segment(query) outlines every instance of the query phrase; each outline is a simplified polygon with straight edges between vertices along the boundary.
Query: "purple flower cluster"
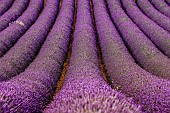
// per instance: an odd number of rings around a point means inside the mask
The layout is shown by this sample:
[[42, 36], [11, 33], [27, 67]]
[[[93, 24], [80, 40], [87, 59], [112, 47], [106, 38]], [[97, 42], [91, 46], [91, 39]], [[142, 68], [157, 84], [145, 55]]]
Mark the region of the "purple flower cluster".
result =
[[32, 0], [29, 5], [25, 12], [15, 21], [8, 27], [2, 31], [0, 33], [1, 38], [0, 39], [0, 57], [1, 57], [14, 45], [17, 41], [27, 30], [35, 21], [38, 17], [40, 13], [41, 9], [42, 11], [44, 1], [42, 0], [38, 0], [34, 1]]
[[166, 30], [170, 33], [170, 18], [169, 18], [161, 13], [155, 9], [149, 1], [145, 0], [138, 0], [137, 3], [139, 7], [145, 14], [146, 15], [151, 19], [155, 21], [155, 22]]
[[7, 27], [8, 27], [9, 23], [16, 20], [20, 15], [21, 17], [21, 15], [26, 9], [30, 1], [31, 0], [15, 0], [11, 8], [7, 11], [1, 16], [0, 17], [0, 32]]
[[133, 22], [126, 14], [123, 10], [119, 10], [119, 14], [117, 10], [112, 10], [111, 13], [113, 20], [115, 24], [122, 36], [122, 38], [131, 52], [133, 56], [136, 60], [139, 65], [149, 72], [156, 76], [165, 78], [170, 79], [170, 60], [168, 57], [161, 53], [161, 51], [157, 49], [157, 48], [148, 38]]
[[0, 16], [4, 14], [11, 6], [13, 4], [14, 0], [0, 0]]
[[[95, 36], [92, 21], [90, 10], [90, 4], [89, 0], [78, 0], [77, 5], [77, 15], [75, 29], [73, 36], [72, 51], [64, 81], [64, 83], [62, 87], [54, 98], [54, 99], [47, 107], [44, 111], [44, 113], [86, 113], [84, 112], [91, 113], [97, 112], [112, 113], [132, 113], [130, 112], [136, 113], [140, 113], [139, 109], [136, 105], [132, 104], [132, 101], [120, 93], [117, 92], [112, 89], [107, 85], [102, 76], [100, 71], [98, 62], [97, 57], [97, 53]], [[65, 0], [63, 0], [64, 3]]]
[[[136, 104], [140, 104], [143, 112], [154, 113], [169, 112], [170, 104], [170, 83], [169, 81], [165, 79], [161, 79], [151, 74], [144, 70], [139, 66], [135, 63], [132, 57], [129, 53], [117, 31], [112, 22], [109, 18], [104, 1], [102, 0], [93, 0], [94, 10], [95, 20], [97, 31], [99, 37], [99, 41], [102, 53], [102, 57], [105, 65], [106, 72], [111, 80], [111, 84], [113, 88], [119, 90], [124, 93], [132, 97], [133, 97], [134, 100]], [[122, 9], [119, 2], [116, 0], [107, 0], [108, 7], [110, 12], [113, 19], [114, 19], [118, 18], [116, 16], [120, 15], [124, 15], [124, 13], [122, 13]], [[119, 20], [118, 24], [122, 21], [126, 21], [127, 19], [128, 18], [123, 18]], [[113, 15], [115, 11], [118, 15]], [[119, 26], [123, 28], [125, 26]]]
[[75, 67], [69, 66], [68, 72], [64, 81], [62, 88], [57, 94], [54, 98], [54, 100], [47, 107], [44, 111], [44, 113], [97, 113], [95, 112], [104, 113], [140, 113], [139, 107], [132, 103], [132, 101], [130, 98], [126, 98], [125, 96], [110, 88], [103, 79], [101, 74], [98, 68], [90, 67], [95, 64], [91, 64], [87, 65], [87, 61], [85, 64], [81, 64], [85, 66], [78, 67], [80, 66]]
[[[157, 10], [161, 12], [163, 14], [170, 18], [170, 6], [167, 4], [166, 3], [164, 0], [149, 0]], [[167, 0], [167, 1], [168, 1], [169, 0]]]
[[[51, 100], [55, 90], [57, 81], [62, 70], [62, 66], [66, 56], [68, 43], [69, 43], [69, 37], [70, 37], [73, 20], [74, 5], [74, 1], [72, 0], [63, 0], [62, 3], [63, 7], [61, 9], [57, 19], [46, 40], [42, 46], [38, 55], [34, 61], [28, 66], [24, 72], [19, 74], [19, 75], [14, 77], [8, 81], [6, 82], [2, 82], [0, 85], [0, 109], [2, 112], [9, 113], [37, 113], [41, 112], [50, 101]], [[41, 15], [45, 15], [45, 13], [47, 17], [53, 18], [53, 16], [48, 14], [51, 14], [56, 15], [56, 9], [58, 9], [59, 1], [57, 0], [48, 0], [46, 3], [46, 7]]]
[[169, 32], [165, 30], [154, 22], [154, 21], [150, 19], [140, 11], [140, 10], [137, 6], [135, 2], [132, 0], [122, 0], [122, 3], [124, 8], [126, 12], [129, 16], [134, 22], [148, 37], [163, 53], [169, 57], [170, 57], [170, 34]]
[[37, 54], [50, 30], [55, 21], [58, 10], [59, 1], [57, 0], [49, 1], [51, 0], [47, 1], [46, 5], [43, 11], [39, 17], [36, 21], [29, 29], [17, 42], [0, 60], [1, 63], [0, 68], [0, 81], [6, 80], [14, 76], [15, 76], [24, 70], [33, 60]]

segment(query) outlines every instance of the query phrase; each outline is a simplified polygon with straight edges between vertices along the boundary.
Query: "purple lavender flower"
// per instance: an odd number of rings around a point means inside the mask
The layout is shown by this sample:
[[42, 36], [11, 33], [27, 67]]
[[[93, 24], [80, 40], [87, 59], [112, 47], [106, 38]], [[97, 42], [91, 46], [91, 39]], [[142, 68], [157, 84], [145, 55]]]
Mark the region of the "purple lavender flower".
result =
[[54, 98], [54, 99], [47, 107], [44, 111], [43, 113], [57, 113], [55, 112], [62, 113], [85, 113], [83, 112], [93, 113], [97, 112], [104, 113], [132, 113], [130, 112], [136, 113], [140, 113], [139, 109], [136, 105], [132, 103], [132, 99], [131, 101], [130, 98], [125, 97], [124, 95], [110, 88], [103, 79], [101, 74], [99, 70], [96, 66], [96, 70], [91, 64], [89, 66], [87, 61], [86, 64], [81, 64], [81, 66], [77, 64], [77, 66], [73, 64], [74, 65], [69, 65], [69, 67], [67, 71], [69, 71], [66, 75], [66, 77], [64, 81], [64, 83], [61, 89]]

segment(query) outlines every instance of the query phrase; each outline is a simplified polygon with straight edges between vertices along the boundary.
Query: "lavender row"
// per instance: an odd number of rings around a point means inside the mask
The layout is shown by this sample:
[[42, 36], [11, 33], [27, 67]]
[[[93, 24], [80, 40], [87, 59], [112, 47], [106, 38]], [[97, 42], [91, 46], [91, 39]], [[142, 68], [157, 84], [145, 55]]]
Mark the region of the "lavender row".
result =
[[[106, 7], [104, 1], [102, 0], [93, 0], [94, 10], [95, 19], [97, 31], [99, 38], [100, 45], [102, 53], [102, 57], [105, 65], [106, 72], [112, 82], [111, 81], [112, 88], [119, 90], [129, 96], [133, 97], [134, 100], [136, 104], [140, 104], [142, 108], [142, 111], [150, 113], [154, 112], [166, 112], [170, 110], [169, 101], [170, 103], [170, 91], [169, 86], [170, 88], [170, 82], [167, 80], [158, 78], [144, 70], [139, 66], [135, 63], [132, 57], [129, 53], [117, 31], [109, 17], [107, 13]], [[107, 0], [108, 7], [110, 12], [113, 19], [117, 17], [116, 16], [120, 15], [124, 15], [123, 9], [121, 7], [118, 1], [116, 0]], [[121, 21], [125, 20], [122, 17], [120, 21]]]
[[106, 113], [121, 113], [119, 112], [126, 113], [130, 113], [134, 112], [135, 113], [139, 113], [140, 111], [138, 107], [134, 104], [132, 102], [129, 98], [127, 98], [122, 94], [110, 88], [106, 83], [101, 76], [102, 76], [98, 68], [96, 70], [93, 65], [88, 62], [88, 65], [87, 62], [81, 66], [77, 65], [77, 66], [70, 65], [68, 69], [69, 73], [67, 73], [62, 88], [57, 94], [54, 98], [54, 100], [48, 106], [44, 111], [43, 113], [86, 113], [84, 112], [93, 113], [97, 112]]
[[170, 18], [170, 6], [167, 4], [166, 3], [164, 0], [149, 0], [157, 10], [161, 12], [163, 14]]
[[[54, 93], [57, 81], [61, 72], [62, 65], [66, 56], [68, 43], [69, 43], [69, 37], [70, 37], [73, 20], [74, 4], [73, 0], [63, 0], [62, 3], [62, 7], [60, 11], [59, 15], [55, 23], [41, 49], [37, 57], [36, 58], [25, 71], [17, 76], [6, 82], [2, 82], [0, 85], [0, 104], [1, 102], [0, 108], [2, 112], [9, 113], [13, 113], [17, 112], [22, 113], [37, 113], [41, 112], [44, 108], [46, 104], [50, 102]], [[50, 0], [46, 2], [46, 7], [50, 5], [51, 3], [50, 7], [54, 9], [53, 5], [54, 5], [56, 9], [58, 5], [58, 0]]]
[[[55, 75], [55, 79], [58, 79], [59, 75], [60, 71], [61, 73], [61, 68], [66, 57], [66, 54], [68, 50], [68, 47], [70, 39], [71, 30], [73, 21], [74, 5], [74, 1], [72, 0], [63, 0], [62, 2], [62, 6], [60, 10], [60, 12], [53, 27], [43, 45], [40, 50], [36, 59], [31, 64], [27, 69], [28, 70], [34, 71], [38, 71], [46, 73], [53, 75]], [[55, 84], [54, 86], [56, 86]]]
[[138, 0], [137, 3], [138, 6], [145, 14], [146, 15], [151, 19], [155, 21], [158, 25], [162, 27], [170, 33], [170, 18], [169, 18], [161, 13], [155, 9], [149, 1], [145, 0]]
[[1, 0], [0, 3], [0, 16], [4, 14], [11, 6], [13, 4], [14, 0]]
[[21, 17], [21, 15], [26, 9], [30, 1], [31, 0], [15, 0], [11, 8], [0, 17], [0, 32], [6, 28], [7, 26], [8, 28], [9, 23], [16, 20], [20, 15]]
[[124, 7], [126, 12], [129, 16], [134, 22], [148, 37], [163, 53], [169, 57], [170, 57], [170, 34], [169, 32], [165, 30], [154, 22], [154, 21], [149, 19], [146, 15], [144, 15], [136, 5], [136, 3], [132, 0], [122, 0], [123, 7]]
[[[125, 42], [139, 65], [146, 70], [156, 76], [165, 78], [170, 79], [170, 61], [168, 57], [161, 53], [161, 51], [157, 49], [157, 48], [145, 35], [133, 22], [123, 11], [119, 11], [121, 12], [121, 16], [120, 14], [113, 11], [112, 10], [112, 14], [113, 20], [120, 33], [122, 34], [122, 37]], [[131, 7], [133, 7], [132, 5]]]
[[54, 99], [44, 111], [44, 113], [72, 113], [95, 112], [103, 112], [107, 113], [116, 112], [137, 112], [138, 108], [130, 103], [131, 101], [126, 98], [121, 94], [111, 89], [106, 83], [102, 77], [99, 67], [97, 59], [97, 53], [96, 49], [95, 44], [96, 43], [95, 36], [92, 24], [92, 20], [90, 14], [90, 4], [89, 0], [78, 0], [77, 7], [77, 16], [76, 20], [75, 31], [73, 35], [73, 38], [72, 51], [69, 63], [65, 77], [64, 83], [61, 89], [54, 98]]
[[[3, 105], [1, 107], [2, 111], [7, 112], [13, 113], [14, 112], [27, 113], [40, 112], [51, 99], [54, 93], [57, 81], [61, 72], [61, 68], [65, 58], [67, 52], [67, 48], [69, 41], [69, 37], [71, 33], [71, 29], [73, 20], [73, 10], [74, 2], [71, 0], [65, 0], [67, 1], [62, 1], [62, 5], [65, 6], [61, 8], [59, 15], [52, 29], [42, 47], [38, 55], [34, 61], [24, 72], [8, 81], [9, 82], [3, 82], [0, 86], [2, 86], [2, 88], [0, 94], [5, 94], [5, 93], [8, 89], [12, 89], [12, 91], [5, 95], [3, 96], [9, 98], [9, 100], [4, 102], [3, 97], [2, 97], [0, 102], [3, 102]], [[47, 1], [47, 7], [49, 3], [56, 4], [58, 4], [56, 0], [52, 1]], [[19, 105], [16, 110], [15, 108], [14, 111], [10, 106], [14, 106]], [[14, 103], [9, 103], [11, 101]], [[22, 99], [22, 101], [18, 100]], [[14, 85], [9, 85], [12, 84]], [[19, 91], [17, 90], [20, 89]]]
[[23, 71], [33, 60], [36, 56], [47, 35], [51, 28], [54, 23], [58, 10], [58, 0], [55, 0], [51, 1], [47, 1], [46, 5], [43, 11], [39, 17], [36, 21], [30, 28], [17, 42], [0, 60], [1, 63], [0, 68], [0, 81], [2, 81], [7, 80]]
[[44, 1], [42, 0], [35, 0], [37, 1], [32, 0], [29, 5], [26, 11], [15, 21], [8, 27], [2, 31], [0, 33], [1, 38], [0, 39], [0, 57], [1, 57], [14, 45], [17, 41], [28, 29], [36, 20], [38, 17], [43, 7], [43, 5]]

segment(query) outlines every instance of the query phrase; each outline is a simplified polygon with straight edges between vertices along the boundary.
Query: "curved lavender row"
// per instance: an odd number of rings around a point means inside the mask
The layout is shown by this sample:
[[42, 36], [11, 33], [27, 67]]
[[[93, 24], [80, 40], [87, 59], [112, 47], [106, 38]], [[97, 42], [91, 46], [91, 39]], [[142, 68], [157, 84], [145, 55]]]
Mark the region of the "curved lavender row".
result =
[[[73, 20], [74, 4], [73, 0], [63, 0], [62, 3], [63, 7], [61, 9], [58, 17], [53, 27], [46, 40], [42, 46], [38, 55], [36, 58], [25, 71], [17, 76], [13, 77], [13, 78], [6, 82], [2, 82], [0, 85], [0, 97], [0, 108], [2, 112], [9, 113], [16, 113], [14, 112], [21, 113], [38, 113], [45, 108], [45, 105], [50, 102], [54, 93], [56, 86], [57, 81], [62, 70], [62, 65], [65, 59], [67, 51], [67, 47], [69, 42], [69, 37], [71, 33], [71, 31]], [[48, 0], [47, 2], [47, 6], [49, 6], [49, 3], [54, 4], [58, 4], [56, 0]]]
[[[37, 71], [44, 72], [53, 75], [55, 75], [55, 78], [58, 78], [59, 75], [57, 73], [59, 69], [59, 73], [61, 72], [61, 68], [66, 57], [66, 54], [68, 50], [69, 40], [70, 40], [69, 38], [71, 34], [71, 30], [73, 21], [74, 5], [74, 0], [63, 0], [59, 15], [58, 16], [54, 25], [47, 38], [41, 48], [39, 53], [37, 57], [26, 70]], [[56, 86], [56, 85], [57, 84], [53, 85]], [[58, 66], [60, 67], [57, 67]]]
[[[111, 82], [113, 88], [119, 90], [124, 93], [125, 93], [130, 96], [133, 97], [136, 104], [140, 104], [142, 108], [142, 111], [150, 113], [154, 112], [155, 113], [166, 112], [170, 110], [170, 83], [169, 81], [165, 79], [161, 79], [151, 74], [144, 70], [139, 66], [135, 63], [125, 46], [121, 38], [113, 25], [112, 21], [109, 19], [109, 15], [107, 13], [106, 7], [103, 0], [93, 0], [96, 26], [99, 38], [100, 45], [102, 53], [102, 57], [105, 65], [106, 72], [112, 82], [112, 84]], [[124, 15], [122, 13], [123, 9], [119, 6], [119, 4], [117, 0], [107, 0], [108, 6], [110, 10], [112, 17], [116, 17], [114, 15], [115, 13], [120, 15]], [[119, 21], [123, 21], [123, 18], [122, 20]], [[109, 29], [104, 29], [107, 28]]]
[[[100, 73], [97, 57], [97, 53], [95, 45], [95, 36], [94, 31], [92, 27], [92, 22], [90, 14], [90, 7], [89, 0], [78, 0], [77, 13], [77, 17], [74, 35], [73, 36], [73, 41], [72, 52], [68, 68], [65, 77], [64, 83], [62, 87], [54, 98], [54, 102], [53, 100], [48, 107], [44, 110], [44, 113], [81, 113], [86, 112], [91, 113], [95, 112], [116, 113], [124, 112], [128, 113], [133, 112], [139, 112], [137, 107], [129, 102], [132, 102], [129, 100], [123, 95], [111, 89], [106, 83], [102, 77], [101, 72]], [[83, 23], [78, 23], [81, 21]]]
[[165, 0], [165, 1], [170, 7], [170, 0]]
[[140, 8], [145, 14], [146, 15], [151, 19], [155, 21], [158, 25], [162, 27], [170, 33], [170, 18], [169, 18], [161, 13], [155, 9], [149, 1], [145, 0], [137, 0], [137, 3]]
[[8, 27], [9, 23], [16, 20], [26, 9], [28, 5], [30, 0], [15, 0], [11, 8], [1, 16], [0, 17], [0, 32], [7, 27]]
[[36, 21], [29, 29], [18, 41], [0, 60], [1, 64], [0, 67], [0, 81], [3, 81], [9, 79], [14, 76], [15, 76], [21, 72], [32, 62], [40, 48], [46, 38], [47, 35], [55, 21], [56, 16], [58, 11], [58, 0], [49, 1], [51, 0], [47, 1], [46, 5], [43, 11], [39, 17]]
[[28, 29], [36, 20], [38, 17], [41, 10], [42, 10], [44, 1], [42, 0], [35, 0], [37, 1], [32, 0], [31, 1], [26, 11], [13, 23], [8, 27], [2, 31], [0, 33], [0, 57], [1, 57], [14, 45], [17, 41]]
[[167, 3], [163, 0], [149, 0], [157, 10], [161, 12], [163, 14], [170, 18], [170, 8], [168, 4], [165, 4]]
[[134, 104], [132, 104], [132, 101], [128, 98], [127, 98], [122, 94], [110, 88], [106, 83], [101, 76], [102, 76], [98, 68], [93, 68], [97, 66], [92, 66], [95, 64], [91, 64], [88, 62], [84, 63], [86, 64], [81, 64], [85, 66], [81, 66], [77, 65], [77, 66], [70, 65], [70, 66], [68, 70], [70, 72], [66, 74], [66, 77], [63, 85], [62, 88], [57, 94], [54, 98], [54, 99], [50, 104], [44, 111], [43, 113], [86, 113], [84, 112], [90, 113], [94, 113], [98, 112], [105, 113], [140, 113], [140, 111], [138, 107]]
[[136, 5], [136, 3], [132, 0], [122, 0], [123, 7], [124, 7], [127, 13], [134, 22], [148, 37], [163, 53], [169, 57], [170, 57], [170, 34], [169, 32], [165, 30], [154, 22], [153, 20], [150, 20], [147, 16], [142, 13]]
[[[140, 64], [140, 66], [149, 72], [156, 76], [165, 78], [170, 79], [170, 59], [159, 51], [157, 48], [145, 35], [133, 22], [123, 11], [119, 11], [121, 12], [121, 16], [120, 14], [113, 11], [112, 10], [112, 14], [113, 20], [115, 24], [119, 30], [123, 37], [122, 37], [125, 42], [138, 63]], [[141, 0], [137, 0], [139, 1]]]
[[11, 6], [13, 4], [14, 0], [1, 0], [0, 3], [0, 16], [4, 14]]

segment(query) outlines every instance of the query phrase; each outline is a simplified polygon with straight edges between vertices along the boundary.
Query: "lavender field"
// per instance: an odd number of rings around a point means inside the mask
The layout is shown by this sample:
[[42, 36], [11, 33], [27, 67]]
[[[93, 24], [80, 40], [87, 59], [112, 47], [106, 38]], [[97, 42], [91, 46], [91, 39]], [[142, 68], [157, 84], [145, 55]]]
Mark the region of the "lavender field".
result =
[[170, 0], [0, 0], [0, 113], [170, 113]]

